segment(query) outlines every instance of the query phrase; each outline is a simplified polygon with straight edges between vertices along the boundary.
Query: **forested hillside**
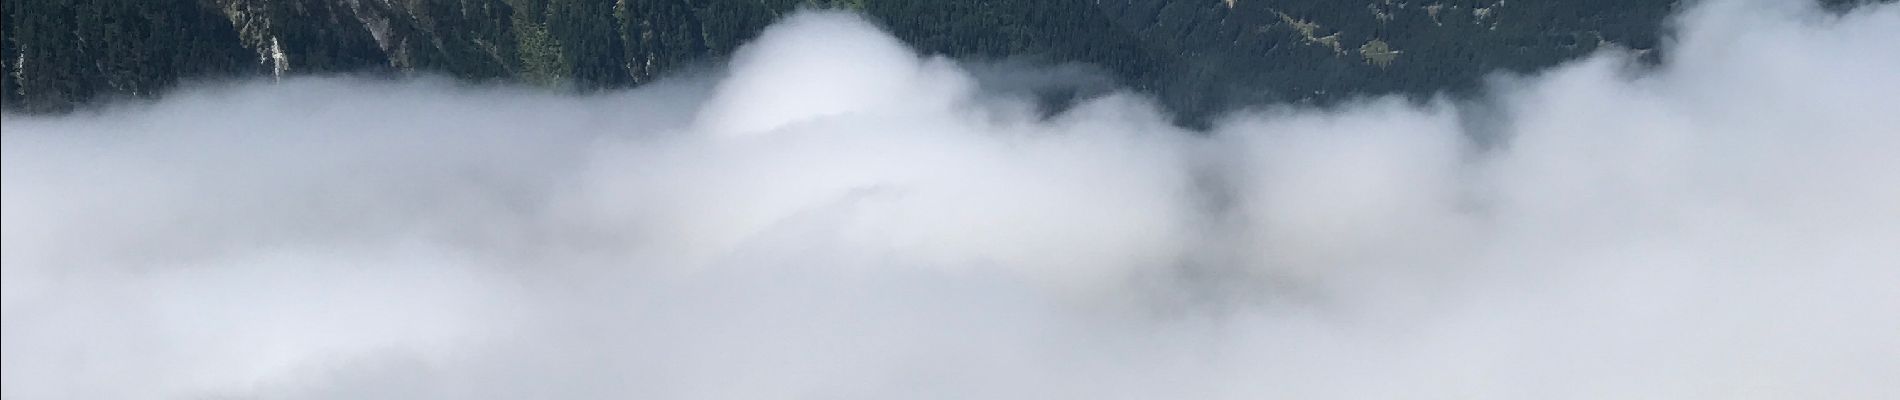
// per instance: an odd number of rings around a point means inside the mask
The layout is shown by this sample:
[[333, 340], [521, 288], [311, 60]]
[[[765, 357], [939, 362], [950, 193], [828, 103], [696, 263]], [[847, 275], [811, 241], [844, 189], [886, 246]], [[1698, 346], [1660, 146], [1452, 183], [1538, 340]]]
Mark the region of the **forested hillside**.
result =
[[10, 0], [4, 3], [4, 100], [7, 107], [28, 112], [58, 112], [99, 98], [153, 96], [185, 79], [348, 72], [402, 74], [423, 71], [473, 80], [515, 80], [574, 91], [638, 85], [687, 65], [717, 61], [780, 16], [804, 6], [859, 9], [923, 51], [969, 59], [1025, 58], [1041, 62], [1084, 62], [1105, 68], [1124, 84], [1151, 93], [1176, 110], [1194, 116], [1244, 102], [1326, 100], [1357, 93], [1424, 93], [1471, 88], [1488, 70], [1531, 70], [1613, 45], [1641, 52], [1658, 46], [1664, 19], [1676, 5], [1670, 0], [1509, 1], [1505, 0], [419, 0]]

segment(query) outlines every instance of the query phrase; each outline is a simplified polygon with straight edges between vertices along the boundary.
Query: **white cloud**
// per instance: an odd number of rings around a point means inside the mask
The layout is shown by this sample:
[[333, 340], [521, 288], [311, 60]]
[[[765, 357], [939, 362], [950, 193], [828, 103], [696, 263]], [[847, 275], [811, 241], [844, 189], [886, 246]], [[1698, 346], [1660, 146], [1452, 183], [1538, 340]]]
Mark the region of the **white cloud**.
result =
[[1611, 53], [1498, 85], [1479, 114], [1472, 104], [1374, 99], [1331, 109], [1272, 107], [1233, 113], [1207, 133], [1178, 130], [1149, 101], [1122, 92], [1095, 97], [1048, 119], [1018, 92], [988, 88], [955, 62], [919, 56], [857, 17], [830, 12], [793, 15], [739, 53], [726, 75], [579, 98], [449, 83], [303, 79], [191, 89], [155, 102], [63, 117], [5, 116], [1, 355], [5, 398], [891, 398], [1892, 398], [1900, 392], [1900, 189], [1900, 87], [1900, 5], [1874, 5], [1840, 17], [1797, 6], [1712, 1], [1688, 11], [1662, 68], [1645, 69]]

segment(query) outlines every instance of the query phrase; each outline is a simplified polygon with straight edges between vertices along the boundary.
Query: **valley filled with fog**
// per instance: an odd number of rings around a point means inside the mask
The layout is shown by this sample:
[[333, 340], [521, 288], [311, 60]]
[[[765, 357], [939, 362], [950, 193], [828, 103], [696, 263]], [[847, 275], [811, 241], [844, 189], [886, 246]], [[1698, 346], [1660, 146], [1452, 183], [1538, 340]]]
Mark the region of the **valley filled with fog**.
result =
[[196, 84], [153, 101], [116, 102], [63, 115], [6, 115], [3, 144], [0, 363], [6, 399], [211, 398], [313, 399], [730, 398], [1900, 398], [1900, 5], [1879, 3], [1837, 14], [1803, 2], [1707, 1], [1678, 15], [1660, 66], [1614, 50], [1530, 75], [1496, 75], [1482, 96], [1428, 101], [1370, 97], [1325, 107], [1264, 104], [1225, 113], [1204, 130], [1184, 128], [1137, 90], [1090, 90], [1062, 108], [1037, 99], [1035, 87], [1101, 83], [1084, 69], [969, 63], [918, 53], [855, 13], [807, 10], [778, 21], [721, 67], [629, 89], [581, 95], [435, 79], [312, 77]]

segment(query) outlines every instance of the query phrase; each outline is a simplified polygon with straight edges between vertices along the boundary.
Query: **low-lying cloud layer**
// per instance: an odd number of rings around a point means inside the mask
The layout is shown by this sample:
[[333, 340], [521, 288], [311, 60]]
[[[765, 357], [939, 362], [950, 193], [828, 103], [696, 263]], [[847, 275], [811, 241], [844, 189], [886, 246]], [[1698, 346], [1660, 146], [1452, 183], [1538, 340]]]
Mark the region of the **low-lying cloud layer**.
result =
[[4, 396], [9, 399], [108, 398], [1501, 398], [1900, 398], [1900, 137], [1900, 7], [1888, 3], [1837, 16], [1787, 2], [1712, 2], [1685, 13], [1665, 65], [1651, 70], [1611, 53], [1528, 77], [1503, 78], [1485, 100], [1415, 104], [1378, 98], [1332, 109], [1268, 107], [1235, 113], [1207, 133], [1179, 130], [1145, 98], [1123, 93], [1094, 97], [1053, 117], [945, 59], [921, 57], [855, 15], [819, 11], [789, 17], [741, 52], [722, 78], [676, 80], [626, 92], [580, 97], [446, 83], [310, 79], [196, 88], [159, 101], [58, 118], [6, 116], [4, 139]]

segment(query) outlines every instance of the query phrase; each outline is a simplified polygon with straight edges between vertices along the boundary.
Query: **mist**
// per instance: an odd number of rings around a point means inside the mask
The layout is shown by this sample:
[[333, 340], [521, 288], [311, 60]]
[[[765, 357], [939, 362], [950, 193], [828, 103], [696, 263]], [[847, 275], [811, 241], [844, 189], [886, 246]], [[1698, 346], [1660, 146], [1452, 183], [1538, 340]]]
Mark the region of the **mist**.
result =
[[[0, 394], [9, 399], [206, 398], [317, 399], [741, 398], [1900, 398], [1900, 127], [1900, 4], [1868, 5], [1840, 14], [1798, 1], [1702, 1], [1678, 16], [1661, 66], [1615, 50], [1528, 76], [1497, 76], [1480, 98], [1419, 102], [1375, 96], [1324, 108], [1270, 104], [1228, 113], [1206, 130], [1180, 129], [1156, 103], [1133, 91], [1107, 89], [1083, 67], [964, 63], [917, 53], [856, 14], [811, 10], [780, 20], [718, 71], [587, 96], [423, 78], [394, 81], [334, 77], [197, 85], [152, 102], [111, 104], [64, 116], [6, 115], [0, 142], [0, 284]], [[1052, 111], [1032, 92], [1039, 86], [1085, 88], [1072, 106]]]

